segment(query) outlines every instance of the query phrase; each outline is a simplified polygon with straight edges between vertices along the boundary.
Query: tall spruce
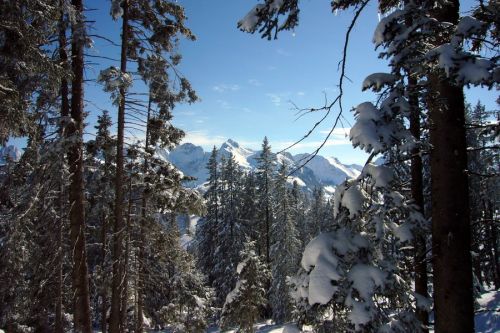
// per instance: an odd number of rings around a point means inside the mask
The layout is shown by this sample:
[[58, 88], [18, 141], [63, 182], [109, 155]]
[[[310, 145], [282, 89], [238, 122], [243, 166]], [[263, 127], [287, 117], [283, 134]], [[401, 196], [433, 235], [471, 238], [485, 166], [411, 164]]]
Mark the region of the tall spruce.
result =
[[292, 217], [291, 199], [287, 184], [288, 170], [285, 162], [280, 167], [279, 171], [275, 178], [273, 190], [274, 204], [274, 214], [275, 214], [271, 228], [271, 277], [270, 302], [272, 309], [273, 319], [278, 323], [288, 322], [291, 318], [293, 306], [290, 294], [291, 289], [288, 284], [288, 278], [296, 272], [299, 261], [300, 242], [298, 238], [298, 233], [296, 228], [295, 221]]
[[259, 234], [258, 253], [264, 256], [267, 263], [270, 263], [271, 227], [273, 214], [272, 209], [271, 195], [272, 191], [272, 180], [275, 167], [275, 156], [272, 154], [268, 139], [265, 137], [262, 144], [262, 149], [257, 159], [257, 185], [259, 190], [258, 197], [258, 204], [259, 210], [258, 214], [259, 222]]
[[265, 296], [265, 286], [269, 273], [260, 256], [257, 255], [254, 242], [248, 241], [244, 243], [244, 247], [240, 254], [241, 260], [235, 268], [237, 275], [237, 279], [236, 286], [227, 294], [222, 311], [221, 320], [221, 326], [224, 328], [229, 328], [233, 326], [238, 326], [238, 331], [252, 333], [255, 331], [253, 326], [260, 316], [260, 310], [264, 305], [266, 301]]
[[196, 233], [197, 241], [198, 263], [202, 270], [208, 277], [208, 281], [211, 285], [215, 279], [213, 269], [215, 265], [215, 253], [218, 242], [217, 241], [218, 236], [217, 233], [219, 226], [221, 213], [220, 204], [220, 175], [217, 160], [217, 149], [213, 147], [207, 166], [209, 176], [207, 189], [204, 195], [206, 203], [207, 213], [200, 222], [200, 224]]

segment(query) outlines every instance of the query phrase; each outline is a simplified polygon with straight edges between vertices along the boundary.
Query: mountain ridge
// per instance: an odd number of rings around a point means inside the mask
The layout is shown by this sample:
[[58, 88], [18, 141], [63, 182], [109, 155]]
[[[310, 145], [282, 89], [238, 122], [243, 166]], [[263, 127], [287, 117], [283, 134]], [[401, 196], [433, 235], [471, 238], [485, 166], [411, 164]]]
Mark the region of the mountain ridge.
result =
[[[319, 186], [323, 187], [328, 192], [333, 192], [334, 187], [347, 179], [357, 177], [360, 173], [362, 166], [355, 164], [342, 164], [337, 157], [325, 157], [317, 154], [309, 163], [290, 177], [290, 182], [297, 181], [299, 186], [306, 187], [309, 191]], [[173, 164], [182, 172], [186, 175], [195, 177], [196, 179], [185, 184], [190, 187], [199, 187], [205, 183], [208, 177], [208, 171], [206, 168], [211, 152], [207, 152], [200, 146], [195, 145], [191, 143], [185, 143], [180, 145], [171, 151], [159, 150], [158, 154]], [[245, 171], [256, 171], [258, 163], [257, 159], [261, 151], [243, 147], [237, 142], [231, 139], [226, 140], [217, 150], [218, 161], [223, 155], [226, 159], [232, 155], [239, 166]], [[311, 155], [306, 153], [293, 155], [288, 152], [283, 153], [275, 154], [278, 165], [285, 163], [292, 169], [297, 167]]]

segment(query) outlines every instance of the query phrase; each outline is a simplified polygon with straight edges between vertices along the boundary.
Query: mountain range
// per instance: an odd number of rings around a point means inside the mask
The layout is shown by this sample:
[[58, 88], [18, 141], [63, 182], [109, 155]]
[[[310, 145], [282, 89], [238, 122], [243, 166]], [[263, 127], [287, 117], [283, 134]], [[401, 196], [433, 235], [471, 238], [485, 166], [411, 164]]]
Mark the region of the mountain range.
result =
[[[317, 154], [307, 165], [302, 168], [289, 178], [290, 182], [296, 181], [301, 186], [311, 190], [319, 186], [323, 187], [327, 193], [333, 193], [334, 187], [347, 179], [357, 177], [360, 173], [362, 166], [354, 164], [348, 165], [342, 163], [335, 157], [325, 157]], [[206, 167], [211, 153], [204, 151], [202, 147], [189, 143], [184, 143], [171, 151], [161, 150], [156, 151], [159, 155], [172, 163], [181, 171], [186, 175], [195, 177], [197, 179], [189, 182], [185, 185], [192, 187], [200, 187], [205, 183], [208, 177], [208, 171]], [[222, 157], [228, 158], [232, 155], [240, 167], [245, 171], [255, 171], [258, 164], [258, 158], [261, 152], [243, 147], [233, 140], [229, 139], [218, 148], [218, 160]], [[308, 154], [301, 154], [293, 155], [287, 152], [275, 154], [278, 164], [286, 163], [290, 170], [293, 170], [311, 156]]]

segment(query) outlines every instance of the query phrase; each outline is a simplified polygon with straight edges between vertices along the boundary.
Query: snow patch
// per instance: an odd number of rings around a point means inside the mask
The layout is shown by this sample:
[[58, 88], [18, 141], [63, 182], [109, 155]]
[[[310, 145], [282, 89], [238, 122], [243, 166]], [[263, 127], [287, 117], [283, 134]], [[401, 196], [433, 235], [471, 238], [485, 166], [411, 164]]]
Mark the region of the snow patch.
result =
[[238, 22], [238, 27], [242, 30], [246, 32], [250, 32], [250, 33], [254, 32], [259, 21], [259, 14], [265, 6], [265, 5], [261, 4], [257, 4], [254, 8], [247, 13], [245, 17]]

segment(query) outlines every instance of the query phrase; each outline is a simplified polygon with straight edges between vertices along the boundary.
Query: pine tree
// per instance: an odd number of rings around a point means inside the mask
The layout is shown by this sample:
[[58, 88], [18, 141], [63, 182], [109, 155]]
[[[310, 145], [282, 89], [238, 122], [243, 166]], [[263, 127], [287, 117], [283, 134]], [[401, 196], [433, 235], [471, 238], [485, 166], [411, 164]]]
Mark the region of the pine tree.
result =
[[467, 136], [468, 156], [469, 185], [471, 208], [471, 221], [474, 276], [481, 288], [483, 284], [488, 285], [494, 284], [496, 288], [500, 284], [499, 277], [498, 252], [497, 248], [499, 235], [498, 229], [493, 222], [496, 203], [494, 199], [498, 197], [499, 186], [498, 179], [498, 157], [494, 152], [495, 128], [499, 123], [492, 121], [493, 115], [478, 101], [474, 107], [467, 107]]
[[71, 65], [73, 75], [71, 85], [71, 113], [72, 122], [66, 127], [66, 135], [72, 142], [69, 148], [67, 156], [70, 170], [70, 182], [69, 195], [70, 211], [69, 215], [71, 244], [73, 249], [72, 277], [74, 293], [74, 300], [73, 310], [75, 331], [90, 333], [92, 329], [91, 324], [90, 301], [87, 263], [84, 197], [83, 159], [83, 129], [84, 125], [83, 84], [84, 64], [83, 53], [85, 37], [85, 26], [83, 12], [83, 0], [72, 0], [72, 4], [76, 12], [76, 18], [71, 27], [72, 36], [71, 47], [72, 60]]
[[312, 239], [321, 232], [326, 230], [328, 222], [326, 219], [326, 204], [323, 189], [320, 187], [315, 187], [313, 191], [311, 201], [311, 205], [308, 216], [307, 228], [308, 236], [308, 240]]
[[266, 301], [265, 296], [265, 284], [269, 274], [265, 265], [256, 253], [254, 242], [248, 241], [244, 243], [244, 247], [240, 254], [241, 260], [236, 269], [238, 276], [235, 288], [227, 295], [223, 308], [221, 318], [221, 325], [224, 329], [236, 325], [239, 331], [253, 333], [254, 331], [253, 325], [259, 318], [260, 309], [263, 307]]
[[296, 272], [296, 268], [299, 262], [299, 257], [300, 243], [298, 239], [298, 233], [291, 212], [291, 200], [287, 185], [287, 180], [288, 172], [286, 164], [284, 162], [281, 166], [274, 182], [273, 193], [275, 203], [273, 208], [275, 215], [271, 229], [271, 238], [272, 242], [271, 249], [271, 276], [270, 303], [272, 308], [273, 318], [277, 323], [282, 323], [291, 319], [292, 309], [292, 301], [290, 295], [290, 289], [288, 283], [288, 278]]
[[260, 219], [259, 234], [258, 253], [262, 255], [266, 258], [266, 262], [270, 264], [270, 237], [273, 212], [272, 211], [271, 197], [272, 187], [272, 181], [275, 165], [275, 157], [272, 153], [267, 137], [265, 137], [262, 144], [262, 149], [257, 160], [257, 185], [259, 190], [258, 201], [259, 212], [258, 218]]
[[208, 279], [210, 286], [214, 280], [213, 269], [215, 265], [215, 251], [218, 243], [217, 240], [217, 233], [219, 226], [221, 214], [220, 203], [220, 176], [217, 163], [217, 149], [214, 147], [207, 165], [207, 167], [209, 174], [207, 189], [204, 195], [206, 201], [207, 213], [199, 223], [198, 229], [196, 233], [197, 241], [197, 256], [199, 265], [204, 273], [208, 276]]
[[241, 173], [232, 155], [229, 159], [222, 158], [220, 178], [222, 183], [221, 188], [220, 206], [222, 215], [218, 225], [215, 245], [215, 253], [213, 270], [214, 280], [213, 286], [216, 294], [216, 304], [220, 306], [224, 303], [224, 299], [236, 283], [236, 278], [235, 270], [236, 266], [240, 260], [240, 252], [242, 248], [244, 237], [243, 229], [239, 219], [239, 202], [238, 197], [241, 181]]
[[90, 140], [86, 143], [87, 157], [86, 164], [88, 199], [89, 206], [87, 216], [87, 223], [95, 233], [91, 233], [91, 238], [89, 241], [100, 244], [99, 252], [88, 256], [93, 257], [94, 267], [90, 264], [89, 269], [93, 272], [92, 277], [95, 281], [99, 281], [96, 294], [93, 298], [94, 321], [100, 318], [101, 329], [103, 333], [107, 331], [107, 317], [109, 301], [108, 294], [111, 272], [109, 240], [111, 236], [110, 227], [113, 216], [113, 209], [112, 205], [114, 194], [113, 178], [115, 173], [115, 152], [116, 143], [110, 132], [112, 121], [107, 111], [103, 111], [102, 115], [98, 115], [97, 124], [95, 127], [97, 131], [95, 140]]
[[240, 195], [241, 206], [240, 219], [242, 226], [244, 234], [257, 243], [259, 239], [259, 231], [256, 227], [259, 223], [257, 216], [258, 208], [257, 203], [258, 199], [257, 190], [257, 181], [255, 173], [252, 171], [250, 171], [244, 175], [244, 182], [241, 197]]
[[307, 215], [309, 203], [307, 196], [301, 190], [296, 180], [295, 182], [294, 180], [291, 192], [291, 200], [290, 204], [291, 210], [291, 215], [295, 225], [298, 232], [298, 238], [300, 242], [300, 253], [304, 250], [306, 245], [310, 240], [307, 225]]
[[33, 136], [37, 131], [39, 118], [35, 111], [36, 107], [32, 102], [40, 96], [49, 94], [54, 91], [54, 84], [58, 85], [62, 76], [66, 75], [57, 62], [52, 59], [49, 49], [55, 47], [50, 43], [56, 33], [58, 19], [60, 12], [59, 0], [48, 0], [41, 3], [36, 0], [13, 0], [0, 3], [0, 21], [4, 23], [0, 28], [1, 41], [0, 46], [0, 97], [3, 101], [0, 107], [0, 145], [5, 144], [10, 137]]
[[[118, 123], [115, 185], [116, 191], [113, 234], [113, 277], [110, 322], [110, 332], [116, 332], [120, 331], [120, 318], [124, 316], [125, 309], [121, 308], [122, 298], [122, 286], [121, 282], [125, 268], [122, 261], [124, 220], [124, 148], [125, 110], [127, 106], [132, 109], [131, 105], [141, 105], [141, 101], [131, 100], [127, 93], [132, 83], [132, 76], [127, 71], [127, 63], [134, 60], [137, 64], [137, 73], [147, 84], [149, 88], [151, 101], [158, 106], [158, 114], [147, 119], [148, 145], [153, 146], [157, 143], [170, 148], [176, 145], [184, 134], [170, 123], [172, 116], [171, 111], [175, 104], [182, 101], [193, 102], [197, 98], [188, 81], [175, 70], [181, 58], [175, 51], [176, 41], [180, 35], [194, 41], [194, 36], [184, 24], [185, 18], [183, 7], [170, 1], [144, 1], [126, 0], [122, 1], [114, 0], [112, 4], [111, 13], [114, 19], [122, 18], [122, 28], [120, 68], [111, 67], [101, 72], [99, 80], [105, 83], [105, 90], [111, 92], [114, 101], [118, 108]], [[179, 82], [177, 90], [172, 87], [172, 79]]]

